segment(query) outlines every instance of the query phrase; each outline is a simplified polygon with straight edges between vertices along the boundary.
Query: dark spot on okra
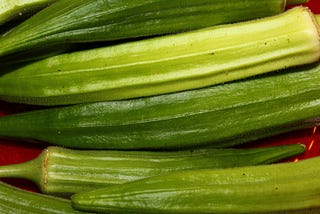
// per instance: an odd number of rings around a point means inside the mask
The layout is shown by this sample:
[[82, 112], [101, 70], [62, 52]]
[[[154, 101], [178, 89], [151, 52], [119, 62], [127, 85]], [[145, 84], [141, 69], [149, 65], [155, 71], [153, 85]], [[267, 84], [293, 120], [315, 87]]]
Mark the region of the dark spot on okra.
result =
[[275, 190], [278, 190], [278, 187], [275, 187]]
[[59, 72], [62, 70], [60, 69], [56, 70]]
[[71, 41], [71, 39], [70, 38], [66, 38], [66, 43], [70, 43]]
[[210, 55], [214, 55], [216, 53], [212, 52], [210, 53], [208, 54]]
[[245, 176], [247, 174], [244, 173], [241, 175]]

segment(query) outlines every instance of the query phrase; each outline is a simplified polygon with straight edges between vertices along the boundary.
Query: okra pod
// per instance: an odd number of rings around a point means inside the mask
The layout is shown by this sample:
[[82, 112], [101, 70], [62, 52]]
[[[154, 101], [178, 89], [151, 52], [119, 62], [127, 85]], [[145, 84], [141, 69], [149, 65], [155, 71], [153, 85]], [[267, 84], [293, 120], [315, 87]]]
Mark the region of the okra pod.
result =
[[320, 171], [319, 167], [320, 161], [320, 157], [317, 157], [295, 162], [266, 165], [241, 167], [225, 169], [218, 169], [189, 170], [165, 174], [123, 184], [82, 193], [75, 194], [72, 198], [73, 206], [78, 209], [103, 212], [118, 213], [221, 213], [246, 213], [283, 212], [320, 207]]
[[75, 214], [88, 213], [84, 212], [77, 211], [72, 208], [70, 200], [60, 198], [37, 193], [31, 192], [14, 187], [3, 182], [0, 182], [0, 213], [3, 214]]
[[102, 102], [38, 110], [0, 117], [0, 136], [21, 139], [44, 142], [65, 147], [95, 149], [163, 149], [192, 148], [209, 145], [215, 147], [228, 147], [260, 139], [293, 130], [311, 127], [320, 123], [313, 118], [320, 117], [320, 62], [311, 65], [292, 68], [285, 71], [243, 81], [200, 89], [145, 98], [118, 101]]
[[282, 69], [293, 66], [310, 63], [319, 60], [320, 52], [319, 25], [313, 15], [306, 7], [296, 7], [279, 15], [253, 21], [213, 27], [191, 32], [126, 43], [109, 47], [100, 48], [55, 56], [29, 64], [0, 76], [0, 98], [7, 101], [41, 105], [55, 105], [72, 104], [97, 101], [116, 100], [149, 96], [208, 86]]
[[26, 61], [68, 50], [70, 44], [129, 39], [135, 39], [139, 37], [145, 37], [193, 30], [216, 25], [255, 19], [267, 16], [278, 14], [284, 11], [286, 4], [286, 0], [244, 0], [240, 1], [236, 0], [164, 0], [81, 0], [59, 0], [57, 3], [45, 9], [14, 29], [4, 37], [0, 39], [0, 63]]
[[170, 172], [190, 169], [211, 168], [223, 168], [273, 163], [305, 152], [305, 146], [298, 144], [270, 147], [267, 148], [235, 149], [210, 149], [163, 152], [133, 151], [81, 150], [73, 150], [57, 147], [49, 147], [42, 152], [37, 158], [27, 162], [13, 165], [0, 166], [0, 177], [12, 177], [29, 179], [37, 184], [43, 193], [67, 196], [77, 192], [81, 192], [140, 179]]

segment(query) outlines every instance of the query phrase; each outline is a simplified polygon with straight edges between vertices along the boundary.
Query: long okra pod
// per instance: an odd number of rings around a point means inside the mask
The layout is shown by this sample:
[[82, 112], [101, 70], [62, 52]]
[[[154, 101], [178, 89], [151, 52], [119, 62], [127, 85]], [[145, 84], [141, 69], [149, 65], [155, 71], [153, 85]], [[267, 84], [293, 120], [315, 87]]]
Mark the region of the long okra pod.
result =
[[212, 168], [224, 168], [272, 163], [296, 155], [301, 154], [305, 149], [303, 145], [297, 144], [292, 145], [250, 149], [207, 149], [188, 151], [158, 152], [136, 151], [100, 151], [92, 150], [86, 151], [72, 150], [56, 147], [49, 147], [40, 154], [36, 159], [20, 164], [0, 166], [0, 177], [12, 177], [25, 178], [35, 182], [44, 193], [59, 195], [69, 195], [73, 193], [90, 190], [115, 184], [119, 184], [148, 177], [175, 171], [191, 169]]
[[299, 67], [271, 75], [249, 80], [230, 83], [213, 87], [138, 99], [119, 101], [85, 104], [34, 111], [0, 117], [0, 136], [44, 141], [54, 145], [77, 148], [131, 149], [148, 148], [148, 149], [193, 147], [205, 145], [211, 145], [215, 147], [225, 147], [235, 145], [292, 130], [316, 125], [318, 121], [309, 119], [320, 116], [320, 63]]
[[214, 27], [186, 33], [161, 37], [118, 45], [56, 56], [29, 64], [0, 76], [0, 99], [12, 102], [20, 102], [43, 105], [58, 105], [110, 100], [115, 100], [147, 96], [203, 87], [286, 68], [292, 66], [314, 62], [320, 58], [320, 48], [319, 25], [309, 10], [303, 7], [297, 7], [279, 15], [258, 20]]
[[179, 32], [192, 30], [215, 25], [235, 22], [254, 19], [278, 14], [284, 11], [286, 4], [286, 0], [244, 0], [240, 1], [236, 0], [165, 0], [83, 0], [60, 0], [60, 1], [31, 18], [4, 37], [0, 39], [0, 60], [2, 63], [7, 62], [10, 57], [15, 61], [24, 60], [40, 57], [44, 54], [41, 50], [45, 50], [45, 54], [50, 54], [63, 51], [72, 43], [85, 43], [99, 41], [108, 41]]
[[287, 213], [283, 211], [297, 210], [320, 207], [320, 157], [317, 157], [293, 163], [286, 163], [213, 170], [192, 170], [170, 173], [123, 184], [82, 193], [75, 194], [72, 198], [73, 206], [77, 209], [112, 213], [195, 213], [259, 213], [277, 211], [283, 213]]

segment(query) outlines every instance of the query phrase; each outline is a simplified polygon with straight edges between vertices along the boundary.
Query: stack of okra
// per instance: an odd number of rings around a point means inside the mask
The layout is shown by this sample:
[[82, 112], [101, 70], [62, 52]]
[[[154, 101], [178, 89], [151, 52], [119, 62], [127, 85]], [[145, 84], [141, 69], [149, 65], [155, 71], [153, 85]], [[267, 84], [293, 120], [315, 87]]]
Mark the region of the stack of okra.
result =
[[0, 101], [37, 106], [33, 110], [0, 117], [0, 136], [50, 145], [34, 160], [17, 164], [0, 166], [0, 177], [14, 177], [28, 179], [37, 184], [41, 193], [32, 193], [1, 183], [0, 188], [0, 213], [252, 213], [318, 213], [320, 205], [320, 157], [296, 162], [278, 162], [305, 152], [305, 145], [299, 144], [253, 148], [244, 148], [240, 145], [290, 131], [317, 125], [320, 112], [320, 16], [314, 14], [306, 7], [300, 6], [305, 0], [79, 0], [34, 0], [19, 4], [11, 0], [2, 0], [0, 7]]

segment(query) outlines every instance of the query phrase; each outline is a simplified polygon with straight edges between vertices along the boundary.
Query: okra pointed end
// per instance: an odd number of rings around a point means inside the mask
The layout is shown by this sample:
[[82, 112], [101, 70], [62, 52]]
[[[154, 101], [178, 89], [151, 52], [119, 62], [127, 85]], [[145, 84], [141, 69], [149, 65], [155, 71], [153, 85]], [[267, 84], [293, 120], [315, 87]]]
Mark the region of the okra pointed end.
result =
[[[270, 150], [273, 150], [273, 153], [271, 153], [269, 159], [268, 159], [265, 157], [264, 163], [273, 163], [285, 160], [289, 158], [292, 158], [298, 155], [303, 154], [306, 150], [306, 146], [302, 143], [297, 143], [295, 144], [284, 145], [282, 146], [269, 147]], [[261, 163], [263, 163], [262, 161]]]

